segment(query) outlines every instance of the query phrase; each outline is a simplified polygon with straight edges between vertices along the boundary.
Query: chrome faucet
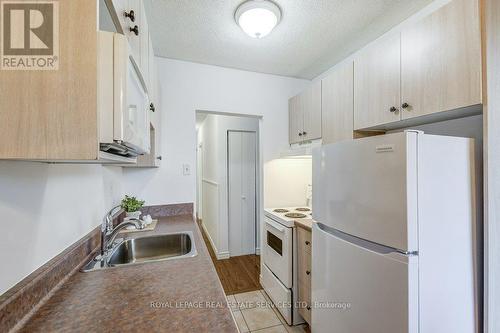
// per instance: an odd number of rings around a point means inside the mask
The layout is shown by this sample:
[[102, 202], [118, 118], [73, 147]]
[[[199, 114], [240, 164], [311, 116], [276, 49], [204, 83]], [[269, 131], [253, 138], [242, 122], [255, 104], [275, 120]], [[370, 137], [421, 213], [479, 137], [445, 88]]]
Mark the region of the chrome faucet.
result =
[[102, 222], [101, 227], [101, 253], [100, 251], [101, 258], [104, 257], [105, 251], [106, 253], [106, 249], [104, 246], [105, 241], [106, 243], [106, 238], [107, 234], [111, 232], [113, 228], [112, 221], [112, 217], [114, 214], [117, 208], [121, 208], [121, 205], [117, 205], [109, 210], [105, 215]]
[[117, 208], [121, 208], [121, 204], [110, 209], [103, 218], [102, 227], [103, 228], [108, 232], [112, 229], [113, 229], [112, 221], [112, 217], [114, 214]]
[[145, 223], [137, 218], [130, 219], [121, 223], [113, 228], [112, 217], [118, 208], [121, 208], [121, 205], [117, 205], [108, 211], [104, 217], [101, 226], [101, 246], [100, 257], [97, 257], [103, 261], [107, 252], [112, 246], [115, 239], [119, 231], [125, 227], [131, 225], [135, 226], [139, 230], [144, 229]]
[[133, 218], [122, 222], [109, 232], [105, 234], [103, 243], [101, 243], [101, 251], [103, 259], [107, 251], [111, 249], [118, 233], [122, 229], [128, 226], [135, 226], [136, 230], [141, 230], [145, 228], [145, 222], [137, 218]]

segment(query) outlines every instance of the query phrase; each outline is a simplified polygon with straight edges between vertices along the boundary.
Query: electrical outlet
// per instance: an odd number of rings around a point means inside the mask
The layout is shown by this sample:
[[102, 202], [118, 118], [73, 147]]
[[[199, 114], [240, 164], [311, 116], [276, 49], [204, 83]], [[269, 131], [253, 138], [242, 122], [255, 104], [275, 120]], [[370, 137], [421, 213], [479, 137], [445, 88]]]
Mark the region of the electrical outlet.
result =
[[183, 175], [186, 176], [191, 174], [191, 169], [189, 164], [183, 164]]

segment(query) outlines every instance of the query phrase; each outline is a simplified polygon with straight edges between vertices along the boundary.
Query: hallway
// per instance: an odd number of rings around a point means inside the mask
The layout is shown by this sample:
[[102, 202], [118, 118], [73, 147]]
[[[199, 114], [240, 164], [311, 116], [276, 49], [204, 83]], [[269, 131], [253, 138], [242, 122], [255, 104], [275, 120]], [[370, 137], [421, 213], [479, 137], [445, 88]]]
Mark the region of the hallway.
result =
[[201, 227], [203, 237], [215, 267], [220, 280], [223, 286], [226, 295], [230, 295], [259, 290], [262, 288], [259, 282], [260, 266], [260, 255], [248, 255], [232, 257], [228, 259], [218, 260], [217, 259], [206, 235]]

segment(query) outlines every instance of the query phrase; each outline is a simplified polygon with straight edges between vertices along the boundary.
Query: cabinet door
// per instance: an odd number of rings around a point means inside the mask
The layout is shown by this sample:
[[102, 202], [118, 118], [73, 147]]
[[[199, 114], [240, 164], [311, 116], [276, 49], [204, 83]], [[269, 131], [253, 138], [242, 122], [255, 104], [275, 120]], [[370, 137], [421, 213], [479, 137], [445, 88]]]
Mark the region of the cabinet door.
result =
[[301, 101], [300, 94], [289, 99], [289, 144], [298, 143], [302, 141], [303, 123], [303, 117], [301, 105]]
[[148, 88], [150, 100], [152, 103], [157, 104], [157, 95], [156, 88], [157, 90], [156, 77], [155, 57], [151, 38], [151, 34], [148, 39], [148, 80], [149, 78]]
[[477, 0], [454, 0], [439, 10], [403, 31], [401, 35], [402, 65], [402, 102], [409, 105], [403, 109], [402, 119], [406, 119], [418, 116], [449, 110], [481, 103], [481, 51], [479, 6]]
[[321, 123], [322, 119], [321, 102], [321, 81], [314, 84], [302, 94], [299, 96], [302, 100], [303, 106], [303, 116], [304, 120], [303, 133], [302, 140], [312, 140], [321, 138], [322, 127]]
[[[141, 66], [141, 43], [140, 39], [142, 35], [141, 16], [142, 18], [141, 7], [141, 0], [129, 0], [129, 10], [133, 10], [135, 15], [134, 21], [128, 19], [127, 24], [124, 29], [124, 34], [127, 36], [129, 44], [131, 48], [134, 59], [138, 66]], [[130, 30], [137, 28], [136, 32]]]
[[140, 43], [140, 50], [141, 52], [140, 61], [141, 73], [142, 71], [144, 81], [147, 87], [148, 92], [150, 93], [149, 64], [150, 59], [149, 55], [150, 47], [149, 41], [150, 39], [149, 28], [143, 1], [140, 2], [141, 12], [141, 18], [140, 22], [141, 22], [140, 28], [141, 28], [139, 37]]
[[353, 138], [353, 110], [354, 106], [353, 93], [353, 64], [352, 62], [347, 65], [343, 66], [335, 71], [327, 77], [322, 80], [322, 138], [323, 144], [332, 143]]
[[308, 305], [299, 308], [299, 312], [304, 319], [311, 325], [311, 272], [312, 274], [311, 265], [311, 232], [300, 227], [296, 228], [298, 241], [297, 244], [298, 279], [298, 298], [299, 302], [303, 302]]
[[399, 103], [400, 105], [400, 36], [397, 35], [378, 42], [378, 44], [363, 51], [360, 54], [354, 62], [354, 129], [363, 129], [400, 120]]
[[112, 0], [112, 2], [119, 20], [121, 26], [124, 32], [126, 31], [131, 23], [131, 19], [126, 16], [125, 17], [125, 13], [129, 13], [129, 0]]
[[161, 110], [159, 92], [159, 85], [153, 48], [150, 36], [149, 41], [150, 41], [149, 60], [149, 69], [150, 91], [150, 100], [154, 105], [155, 111], [152, 115], [152, 123], [155, 128], [155, 148], [154, 165], [158, 167], [161, 165]]

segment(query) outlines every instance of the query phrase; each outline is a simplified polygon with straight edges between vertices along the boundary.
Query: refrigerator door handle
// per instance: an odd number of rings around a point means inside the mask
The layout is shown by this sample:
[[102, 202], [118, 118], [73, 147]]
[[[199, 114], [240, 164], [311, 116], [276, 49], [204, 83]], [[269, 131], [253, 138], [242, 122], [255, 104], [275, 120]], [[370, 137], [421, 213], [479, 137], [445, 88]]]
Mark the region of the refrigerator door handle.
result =
[[374, 252], [384, 255], [395, 253], [409, 256], [412, 255], [418, 255], [417, 251], [412, 252], [400, 250], [398, 249], [386, 246], [373, 242], [354, 236], [348, 234], [318, 222], [316, 225], [320, 230], [326, 233], [336, 237], [342, 240], [355, 245]]

